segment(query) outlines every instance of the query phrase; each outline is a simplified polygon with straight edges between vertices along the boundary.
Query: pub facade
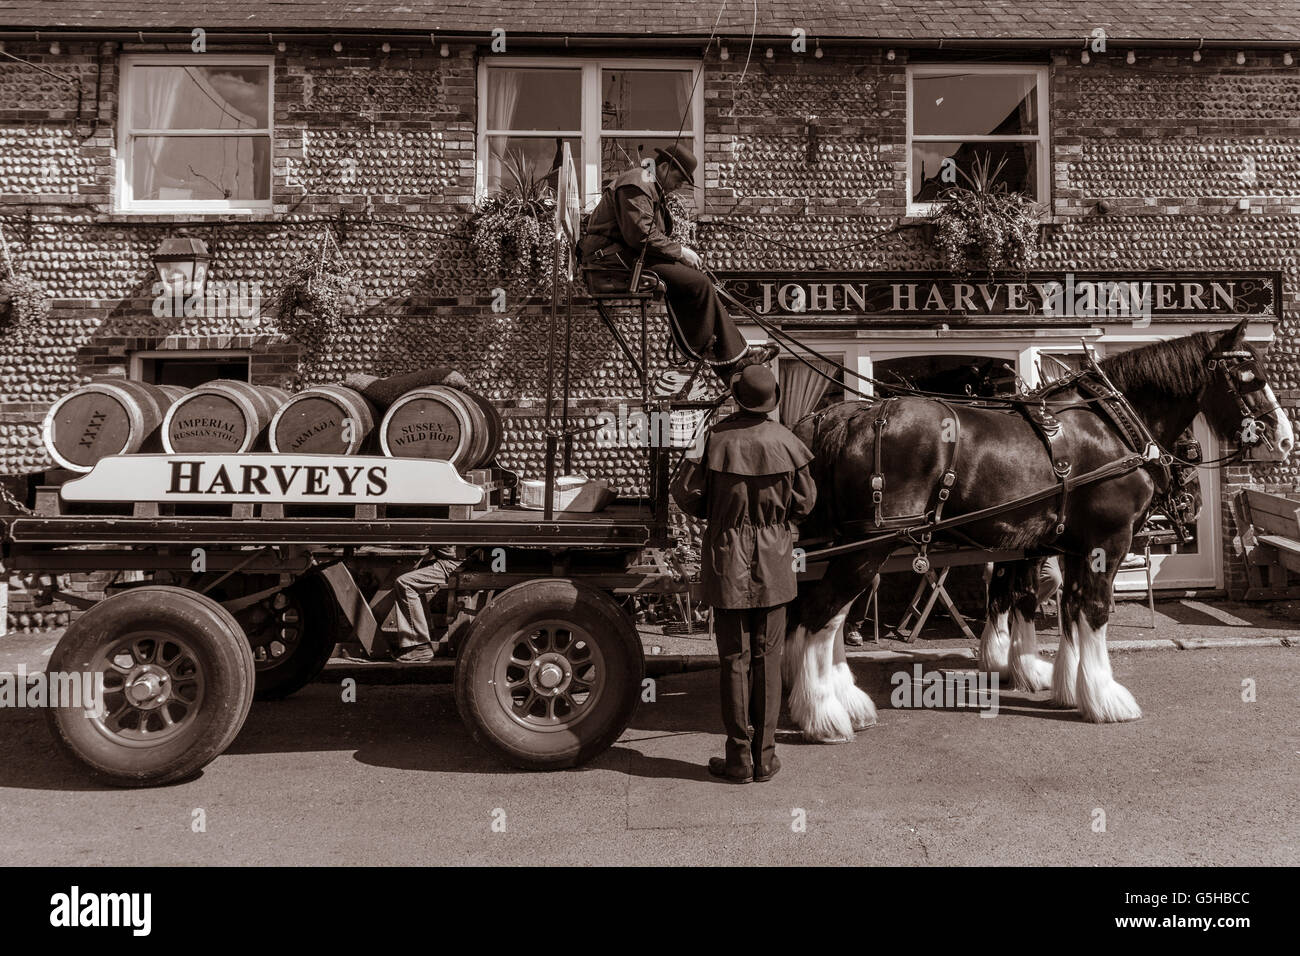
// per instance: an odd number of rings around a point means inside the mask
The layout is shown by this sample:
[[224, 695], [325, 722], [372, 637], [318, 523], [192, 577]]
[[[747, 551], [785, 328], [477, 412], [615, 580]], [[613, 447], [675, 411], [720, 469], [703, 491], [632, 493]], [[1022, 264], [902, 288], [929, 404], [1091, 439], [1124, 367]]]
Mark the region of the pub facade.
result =
[[[1269, 380], [1293, 421], [1300, 406], [1300, 11], [1166, 17], [1158, 4], [1077, 4], [1040, 22], [998, 3], [969, 5], [937, 19], [890, 4], [847, 2], [848, 18], [810, 16], [802, 3], [760, 2], [757, 16], [699, 4], [564, 3], [542, 13], [531, 4], [420, 4], [347, 22], [328, 4], [298, 3], [295, 23], [267, 6], [235, 0], [189, 24], [159, 1], [118, 14], [75, 0], [54, 6], [17, 1], [0, 14], [0, 223], [6, 260], [40, 284], [53, 307], [34, 327], [0, 333], [0, 476], [20, 500], [53, 464], [41, 444], [41, 420], [53, 401], [93, 377], [114, 376], [188, 387], [219, 377], [290, 388], [449, 364], [498, 407], [505, 423], [500, 463], [526, 477], [540, 477], [548, 374], [549, 299], [530, 282], [496, 276], [475, 245], [473, 212], [520, 173], [543, 180], [561, 143], [570, 147], [586, 212], [612, 177], [675, 141], [700, 157], [695, 189], [678, 193], [678, 231], [741, 300], [833, 361], [827, 381], [797, 361], [779, 361], [786, 417], [873, 391], [867, 378], [960, 388], [971, 374], [1032, 386], [1085, 358], [1248, 319], [1248, 340], [1267, 351]], [[977, 175], [980, 163], [1038, 206], [1037, 253], [1027, 273], [954, 275], [937, 247], [930, 220], [953, 178]], [[1195, 545], [1156, 556], [1156, 586], [1231, 591], [1245, 581], [1226, 497], [1242, 485], [1295, 493], [1296, 464], [1255, 461], [1201, 473], [1204, 506]], [[572, 312], [571, 397], [577, 419], [593, 425], [639, 391], [630, 369], [579, 289]], [[342, 326], [323, 339], [282, 327], [274, 305], [287, 276], [328, 256], [355, 276], [359, 292]], [[578, 442], [573, 468], [634, 494], [645, 482], [640, 449]], [[159, 275], [175, 262], [204, 272], [209, 293], [179, 301], [159, 293]], [[669, 343], [661, 313], [651, 316], [651, 364], [665, 362]], [[13, 595], [10, 626], [36, 626], [41, 620]], [[1198, 424], [1206, 459], [1227, 452]], [[621, 313], [631, 338], [638, 319]]]

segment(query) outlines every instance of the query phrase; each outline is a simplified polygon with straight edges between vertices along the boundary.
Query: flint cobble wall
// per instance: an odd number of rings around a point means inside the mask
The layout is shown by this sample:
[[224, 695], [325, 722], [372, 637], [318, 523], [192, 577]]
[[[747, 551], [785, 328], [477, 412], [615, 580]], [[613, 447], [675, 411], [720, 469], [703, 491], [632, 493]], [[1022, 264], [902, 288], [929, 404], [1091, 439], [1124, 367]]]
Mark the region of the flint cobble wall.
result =
[[[437, 363], [452, 364], [501, 408], [507, 424], [503, 464], [534, 475], [540, 471], [541, 408], [546, 382], [546, 307], [525, 306], [514, 289], [506, 314], [491, 312], [492, 281], [475, 274], [463, 229], [475, 195], [478, 53], [454, 44], [445, 58], [426, 43], [396, 44], [388, 55], [364, 41], [350, 41], [342, 53], [301, 43], [243, 48], [275, 57], [274, 213], [239, 217], [122, 215], [112, 211], [120, 54], [160, 47], [66, 42], [57, 56], [44, 44], [9, 42], [6, 50], [57, 74], [60, 80], [10, 61], [0, 62], [0, 216], [10, 248], [56, 299], [50, 320], [22, 342], [0, 339], [0, 474], [33, 474], [50, 466], [38, 437], [43, 412], [63, 393], [97, 375], [127, 373], [130, 353], [145, 349], [249, 348], [254, 382], [283, 385], [339, 380], [352, 371], [383, 375]], [[1050, 68], [1051, 218], [1043, 232], [1040, 266], [1045, 269], [1278, 269], [1284, 274], [1284, 307], [1269, 356], [1269, 376], [1293, 421], [1300, 416], [1300, 68], [1283, 66], [1280, 55], [1251, 53], [1240, 66], [1230, 53], [1145, 53], [1131, 66], [1115, 51], [1084, 65], [1073, 51], [1039, 59]], [[821, 57], [779, 51], [773, 60], [705, 57], [704, 211], [699, 243], [715, 269], [939, 269], [918, 228], [906, 220], [906, 50], [889, 62], [880, 50], [835, 48]], [[210, 279], [258, 282], [269, 302], [287, 261], [318, 244], [325, 228], [339, 229], [343, 254], [364, 278], [365, 301], [349, 328], [320, 355], [304, 356], [266, 314], [250, 326], [235, 319], [158, 319], [151, 314], [152, 252], [163, 237], [183, 232], [204, 239], [212, 254]], [[574, 315], [573, 394], [586, 421], [637, 389], [593, 311], [579, 303]], [[578, 447], [578, 467], [632, 491], [641, 486], [636, 452]], [[1297, 464], [1230, 468], [1224, 492], [1245, 483], [1287, 493], [1297, 488]], [[662, 363], [666, 340], [655, 328], [651, 352]], [[1229, 553], [1229, 584], [1244, 580], [1239, 562]]]

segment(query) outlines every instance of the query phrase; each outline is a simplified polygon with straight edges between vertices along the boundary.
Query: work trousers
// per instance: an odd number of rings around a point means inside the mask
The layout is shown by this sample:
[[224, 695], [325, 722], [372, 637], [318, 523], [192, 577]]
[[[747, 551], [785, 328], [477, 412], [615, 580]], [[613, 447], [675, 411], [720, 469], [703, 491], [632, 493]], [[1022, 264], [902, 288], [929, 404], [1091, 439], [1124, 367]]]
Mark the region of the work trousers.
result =
[[445, 586], [449, 576], [459, 565], [459, 561], [447, 559], [437, 559], [428, 564], [399, 576], [394, 584], [397, 591], [396, 608], [398, 633], [390, 638], [390, 644], [399, 650], [431, 642], [425, 606], [426, 596]]
[[775, 734], [780, 712], [782, 685], [781, 667], [786, 625], [786, 609], [783, 605], [767, 608], [733, 609], [714, 608], [714, 627], [721, 667], [720, 688], [723, 721], [726, 734], [726, 760], [729, 767], [768, 767], [775, 752]]
[[666, 298], [677, 320], [686, 344], [695, 354], [713, 363], [730, 363], [738, 360], [747, 349], [747, 342], [724, 307], [710, 280], [704, 273], [683, 263], [667, 262], [663, 263], [647, 263], [646, 267], [662, 278], [667, 288]]

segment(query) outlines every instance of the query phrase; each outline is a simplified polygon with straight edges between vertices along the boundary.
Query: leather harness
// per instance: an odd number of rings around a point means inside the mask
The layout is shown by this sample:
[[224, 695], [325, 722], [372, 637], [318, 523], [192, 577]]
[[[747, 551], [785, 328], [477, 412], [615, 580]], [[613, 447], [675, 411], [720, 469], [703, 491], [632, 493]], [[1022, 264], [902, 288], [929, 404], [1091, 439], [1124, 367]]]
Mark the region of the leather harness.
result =
[[[977, 546], [981, 546], [955, 526], [970, 523], [1052, 497], [1058, 498], [1053, 538], [1065, 533], [1065, 510], [1069, 493], [1080, 487], [1146, 467], [1160, 470], [1152, 476], [1162, 490], [1172, 487], [1169, 455], [1151, 456], [1151, 450], [1159, 448], [1145, 424], [1122, 395], [1095, 366], [1025, 396], [1025, 400], [1016, 403], [1010, 413], [1023, 415], [1045, 446], [1057, 485], [1005, 503], [945, 520], [942, 512], [958, 482], [961, 430], [959, 416], [951, 403], [935, 396], [926, 400], [939, 403], [947, 414], [943, 441], [952, 447], [932, 497], [933, 507], [919, 514], [891, 515], [885, 513], [886, 482], [883, 455], [889, 421], [900, 399], [892, 396], [879, 402], [873, 426], [873, 470], [869, 478], [873, 513], [871, 525], [878, 533], [870, 541], [896, 536], [908, 539], [917, 551], [912, 568], [919, 574], [929, 570], [928, 547], [936, 530], [947, 530]], [[1047, 404], [1051, 396], [1076, 387], [1085, 395], [1084, 401], [1061, 407], [1098, 408], [1133, 454], [1078, 476], [1065, 449], [1065, 428]], [[864, 521], [845, 522], [845, 528], [867, 527]], [[852, 545], [843, 545], [829, 550], [852, 549]]]

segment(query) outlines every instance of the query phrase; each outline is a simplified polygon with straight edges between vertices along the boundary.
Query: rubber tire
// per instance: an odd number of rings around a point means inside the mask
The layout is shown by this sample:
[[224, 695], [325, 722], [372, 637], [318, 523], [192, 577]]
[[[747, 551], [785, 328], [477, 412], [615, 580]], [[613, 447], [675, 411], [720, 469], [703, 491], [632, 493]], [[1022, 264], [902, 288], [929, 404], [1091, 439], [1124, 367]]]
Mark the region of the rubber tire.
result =
[[[624, 611], [606, 594], [566, 578], [530, 580], [501, 592], [476, 618], [456, 663], [455, 692], [458, 710], [474, 741], [513, 767], [531, 770], [556, 770], [581, 765], [607, 750], [627, 728], [639, 703], [644, 672], [644, 656], [636, 626]], [[606, 662], [607, 686], [591, 714], [567, 731], [539, 732], [520, 726], [501, 708], [493, 683], [492, 666], [503, 644], [531, 622], [548, 619], [567, 620], [583, 628], [597, 645]]]
[[336, 644], [347, 637], [342, 632], [342, 614], [331, 588], [321, 575], [314, 573], [297, 579], [287, 590], [293, 591], [303, 613], [302, 632], [297, 650], [274, 668], [257, 671], [254, 697], [258, 700], [272, 700], [286, 698], [317, 678], [325, 667]]
[[87, 671], [98, 650], [125, 634], [148, 626], [184, 637], [193, 647], [206, 681], [203, 703], [194, 726], [152, 748], [127, 747], [109, 740], [92, 725], [81, 708], [49, 708], [45, 713], [58, 750], [90, 770], [95, 779], [118, 786], [139, 787], [163, 785], [190, 777], [226, 750], [244, 724], [253, 700], [255, 669], [249, 642], [232, 615], [209, 597], [182, 588], [153, 585], [122, 592], [97, 603], [71, 624], [53, 651], [48, 667], [51, 672]]

